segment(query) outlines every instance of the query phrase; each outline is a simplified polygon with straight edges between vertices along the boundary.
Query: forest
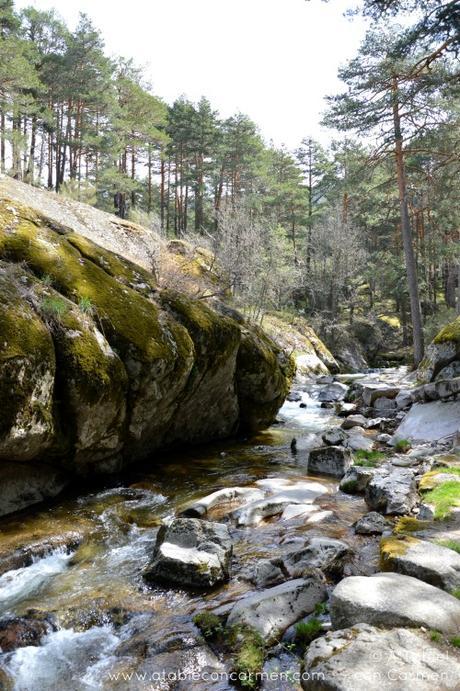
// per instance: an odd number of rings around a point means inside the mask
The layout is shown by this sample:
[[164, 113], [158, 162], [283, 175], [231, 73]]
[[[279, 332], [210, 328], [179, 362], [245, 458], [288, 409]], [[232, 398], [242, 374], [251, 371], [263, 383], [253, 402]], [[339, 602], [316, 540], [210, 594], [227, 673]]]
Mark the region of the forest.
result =
[[[49, 0], [0, 0], [0, 689], [7, 691], [352, 691], [455, 691], [460, 683], [460, 0], [361, 0], [342, 15], [346, 0], [180, 0], [122, 3], [100, 0], [90, 7], [110, 14], [101, 28], [79, 10], [92, 0], [54, 0], [57, 10], [43, 10]], [[163, 55], [151, 73], [129, 57], [109, 54], [121, 31], [139, 59], [143, 26], [160, 45], [146, 44], [150, 55]], [[198, 50], [191, 60], [189, 39], [213, 60], [232, 57], [222, 89], [194, 98], [214, 84]], [[321, 37], [321, 44], [299, 46], [315, 55], [314, 66], [295, 60], [305, 12], [305, 40]], [[242, 35], [221, 37], [231, 12]], [[241, 97], [248, 110], [255, 107], [260, 123], [234, 107]], [[273, 112], [267, 114], [262, 85], [269, 83]], [[163, 96], [148, 81], [164, 71]]]
[[460, 163], [458, 52], [459, 10], [458, 2], [365, 0], [362, 10], [372, 21], [358, 54], [340, 72], [344, 92], [330, 95], [323, 117], [335, 137], [326, 149], [306, 133], [293, 152], [263, 140], [256, 123], [240, 111], [223, 120], [205, 96], [196, 104], [181, 96], [170, 106], [152, 91], [141, 70], [128, 57], [108, 58], [100, 33], [85, 14], [72, 32], [54, 11], [45, 12], [29, 7], [17, 13], [12, 0], [0, 0], [0, 172], [142, 223], [168, 237], [184, 238], [212, 249], [226, 270], [227, 284], [235, 303], [259, 320], [266, 311], [300, 310], [321, 331], [360, 316], [381, 315], [402, 328], [404, 346], [413, 343], [415, 364], [423, 358], [424, 343], [459, 309], [459, 239], [460, 191], [457, 179]]

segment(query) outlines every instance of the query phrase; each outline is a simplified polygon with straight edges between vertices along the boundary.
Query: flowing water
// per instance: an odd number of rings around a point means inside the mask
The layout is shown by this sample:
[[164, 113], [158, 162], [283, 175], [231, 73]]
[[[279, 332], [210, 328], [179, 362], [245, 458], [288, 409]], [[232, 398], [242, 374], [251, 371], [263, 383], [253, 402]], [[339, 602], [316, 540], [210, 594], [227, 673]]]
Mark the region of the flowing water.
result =
[[[306, 449], [314, 443], [315, 435], [338, 422], [331, 411], [320, 407], [317, 398], [319, 386], [311, 385], [302, 391], [303, 409], [298, 402], [285, 402], [276, 424], [250, 441], [217, 444], [155, 461], [155, 468], [136, 469], [118, 485], [78, 497], [68, 497], [50, 508], [0, 520], [0, 620], [20, 617], [40, 619], [48, 632], [38, 645], [28, 645], [0, 655], [4, 686], [19, 691], [39, 691], [99, 689], [191, 688], [190, 684], [148, 686], [122, 676], [153, 665], [218, 668], [223, 662], [201, 649], [191, 619], [198, 610], [225, 606], [253, 587], [239, 575], [257, 558], [272, 556], [285, 545], [294, 545], [309, 534], [356, 539], [349, 526], [365, 511], [363, 500], [338, 493], [335, 480], [306, 476]], [[264, 478], [321, 480], [326, 493], [315, 501], [327, 516], [323, 522], [306, 524], [304, 516], [287, 521], [271, 518], [255, 528], [230, 528], [234, 544], [234, 576], [229, 583], [208, 595], [193, 595], [180, 590], [151, 587], [142, 580], [142, 571], [149, 561], [159, 523], [174, 516], [185, 504], [223, 487], [249, 485]], [[6, 570], [9, 562], [1, 557], [13, 553], [19, 556], [18, 566]], [[293, 436], [297, 439], [297, 455], [289, 448]], [[216, 681], [208, 687], [215, 689], [230, 688]], [[23, 565], [19, 558], [29, 554]], [[206, 688], [201, 681], [195, 688]]]

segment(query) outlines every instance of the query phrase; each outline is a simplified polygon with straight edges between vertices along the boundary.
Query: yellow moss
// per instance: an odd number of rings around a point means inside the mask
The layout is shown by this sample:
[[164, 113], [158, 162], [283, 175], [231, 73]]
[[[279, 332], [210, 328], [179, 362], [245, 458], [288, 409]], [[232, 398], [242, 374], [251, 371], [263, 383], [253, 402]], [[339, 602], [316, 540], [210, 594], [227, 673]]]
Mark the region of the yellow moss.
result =
[[460, 317], [448, 324], [438, 333], [433, 342], [436, 344], [440, 344], [449, 341], [460, 342]]
[[83, 256], [65, 237], [31, 219], [27, 211], [16, 205], [17, 213], [10, 212], [7, 220], [8, 210], [2, 209], [2, 221], [0, 225], [0, 257], [18, 262], [24, 261], [37, 276], [48, 275], [59, 292], [76, 302], [82, 297], [90, 299], [95, 308], [106, 333], [110, 333], [121, 350], [136, 348], [141, 359], [171, 358], [171, 346], [164, 340], [157, 307], [130, 287], [122, 285], [103, 269]]
[[415, 538], [409, 536], [397, 537], [392, 536], [383, 538], [380, 543], [380, 563], [382, 570], [392, 570], [393, 561], [399, 557], [405, 555], [410, 546], [417, 544], [420, 541]]
[[403, 516], [397, 520], [393, 531], [397, 534], [403, 534], [407, 533], [416, 532], [425, 529], [429, 525], [429, 521], [421, 521], [413, 517], [407, 516]]

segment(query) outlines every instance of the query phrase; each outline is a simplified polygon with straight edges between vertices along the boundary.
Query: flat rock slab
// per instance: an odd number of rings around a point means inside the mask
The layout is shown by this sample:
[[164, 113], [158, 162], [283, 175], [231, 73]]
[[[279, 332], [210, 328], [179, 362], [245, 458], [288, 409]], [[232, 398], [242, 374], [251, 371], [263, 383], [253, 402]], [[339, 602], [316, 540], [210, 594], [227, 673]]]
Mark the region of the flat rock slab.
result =
[[415, 505], [417, 500], [416, 482], [414, 472], [409, 468], [401, 468], [390, 465], [385, 465], [378, 469], [368, 483], [365, 490], [365, 501], [369, 508], [390, 515], [404, 515], [409, 513]]
[[[311, 504], [318, 497], [327, 492], [327, 487], [319, 483], [312, 481], [305, 481], [291, 482], [280, 479], [275, 481], [278, 486], [278, 491], [268, 496], [263, 499], [246, 504], [232, 512], [231, 517], [236, 520], [238, 526], [243, 527], [257, 526], [263, 519], [282, 514], [290, 507], [296, 504], [300, 505]], [[265, 487], [268, 491], [269, 485], [264, 485], [259, 483], [259, 487]], [[274, 482], [271, 487], [275, 488]]]
[[446, 592], [415, 578], [395, 573], [379, 573], [368, 577], [352, 576], [344, 579], [337, 585], [332, 594], [330, 602], [331, 621], [334, 629], [344, 628], [363, 623], [386, 627], [418, 627], [422, 626], [451, 635], [457, 634], [460, 629], [460, 601]]
[[260, 633], [268, 644], [275, 642], [284, 632], [287, 628], [308, 614], [313, 612], [316, 605], [324, 600], [326, 595], [326, 589], [320, 574], [314, 573], [305, 578], [292, 580], [277, 586], [250, 595], [237, 602], [232, 609], [227, 620], [227, 626], [244, 625], [254, 629]]
[[417, 578], [449, 592], [460, 588], [460, 555], [455, 551], [428, 541], [422, 540], [413, 537], [399, 538], [392, 537], [381, 540], [381, 553], [383, 568]]
[[162, 526], [159, 530], [152, 560], [143, 573], [145, 580], [160, 582], [181, 587], [201, 589], [212, 587], [229, 578], [230, 561], [232, 553], [232, 543], [227, 526], [194, 518], [177, 518], [168, 526]]
[[422, 633], [403, 629], [381, 630], [365, 624], [359, 624], [351, 628], [330, 632], [311, 643], [304, 658], [304, 666], [310, 677], [302, 680], [302, 687], [309, 691], [318, 691], [323, 688], [332, 691], [355, 691], [362, 688], [368, 691], [453, 691], [460, 688], [460, 662], [458, 654], [453, 649], [445, 650], [435, 645]]
[[417, 403], [413, 405], [395, 432], [393, 438], [393, 442], [403, 439], [409, 439], [416, 442], [435, 441], [448, 437], [456, 433], [460, 427], [460, 400], [444, 402], [442, 401], [436, 401], [428, 403]]
[[207, 513], [214, 508], [223, 506], [229, 504], [240, 504], [263, 499], [265, 492], [259, 489], [251, 487], [231, 487], [222, 489], [212, 493], [193, 503], [188, 506], [182, 511], [181, 515], [185, 517], [193, 517], [200, 518], [206, 516]]

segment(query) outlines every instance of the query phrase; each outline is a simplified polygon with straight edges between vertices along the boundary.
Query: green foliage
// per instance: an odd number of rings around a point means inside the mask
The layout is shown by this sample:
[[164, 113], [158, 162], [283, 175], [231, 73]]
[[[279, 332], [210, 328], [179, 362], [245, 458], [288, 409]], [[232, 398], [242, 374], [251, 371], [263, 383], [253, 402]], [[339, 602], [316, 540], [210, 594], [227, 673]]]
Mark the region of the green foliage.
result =
[[424, 494], [424, 501], [435, 506], [435, 512], [434, 514], [436, 519], [442, 519], [446, 518], [450, 515], [453, 508], [460, 506], [460, 482], [454, 481], [449, 481], [439, 485], [433, 489]]
[[295, 636], [298, 643], [306, 647], [315, 638], [319, 636], [322, 630], [322, 625], [321, 621], [315, 618], [312, 618], [307, 621], [303, 621], [296, 624], [295, 628], [296, 634]]
[[440, 546], [445, 547], [454, 551], [460, 554], [460, 541], [458, 541], [451, 539], [445, 539], [441, 540], [436, 541]]
[[394, 450], [399, 453], [407, 453], [412, 447], [410, 440], [406, 439], [399, 439], [394, 445]]
[[84, 296], [82, 297], [81, 297], [78, 304], [79, 308], [82, 312], [86, 314], [91, 315], [94, 313], [94, 306], [91, 300], [91, 298]]
[[460, 599], [460, 589], [454, 589], [451, 593], [452, 595], [458, 599]]
[[193, 621], [200, 630], [206, 639], [213, 639], [223, 632], [223, 628], [219, 617], [211, 612], [203, 611], [193, 617]]
[[460, 648], [460, 636], [455, 636], [450, 639], [451, 646], [452, 645], [457, 648]]
[[251, 628], [240, 626], [233, 626], [227, 633], [227, 641], [234, 653], [234, 667], [235, 671], [238, 675], [240, 685], [244, 688], [252, 689], [258, 687], [258, 682], [257, 675], [261, 672], [265, 658], [265, 644], [263, 639], [259, 633]]
[[46, 296], [42, 300], [40, 306], [42, 311], [46, 316], [54, 318], [59, 319], [65, 315], [69, 310], [69, 306], [62, 298]]
[[385, 453], [378, 451], [370, 450], [366, 450], [362, 449], [354, 452], [354, 464], [358, 466], [365, 467], [375, 467], [379, 465], [386, 457]]
[[439, 631], [433, 630], [429, 632], [430, 638], [430, 640], [436, 643], [438, 643], [442, 642], [443, 638], [442, 634]]

